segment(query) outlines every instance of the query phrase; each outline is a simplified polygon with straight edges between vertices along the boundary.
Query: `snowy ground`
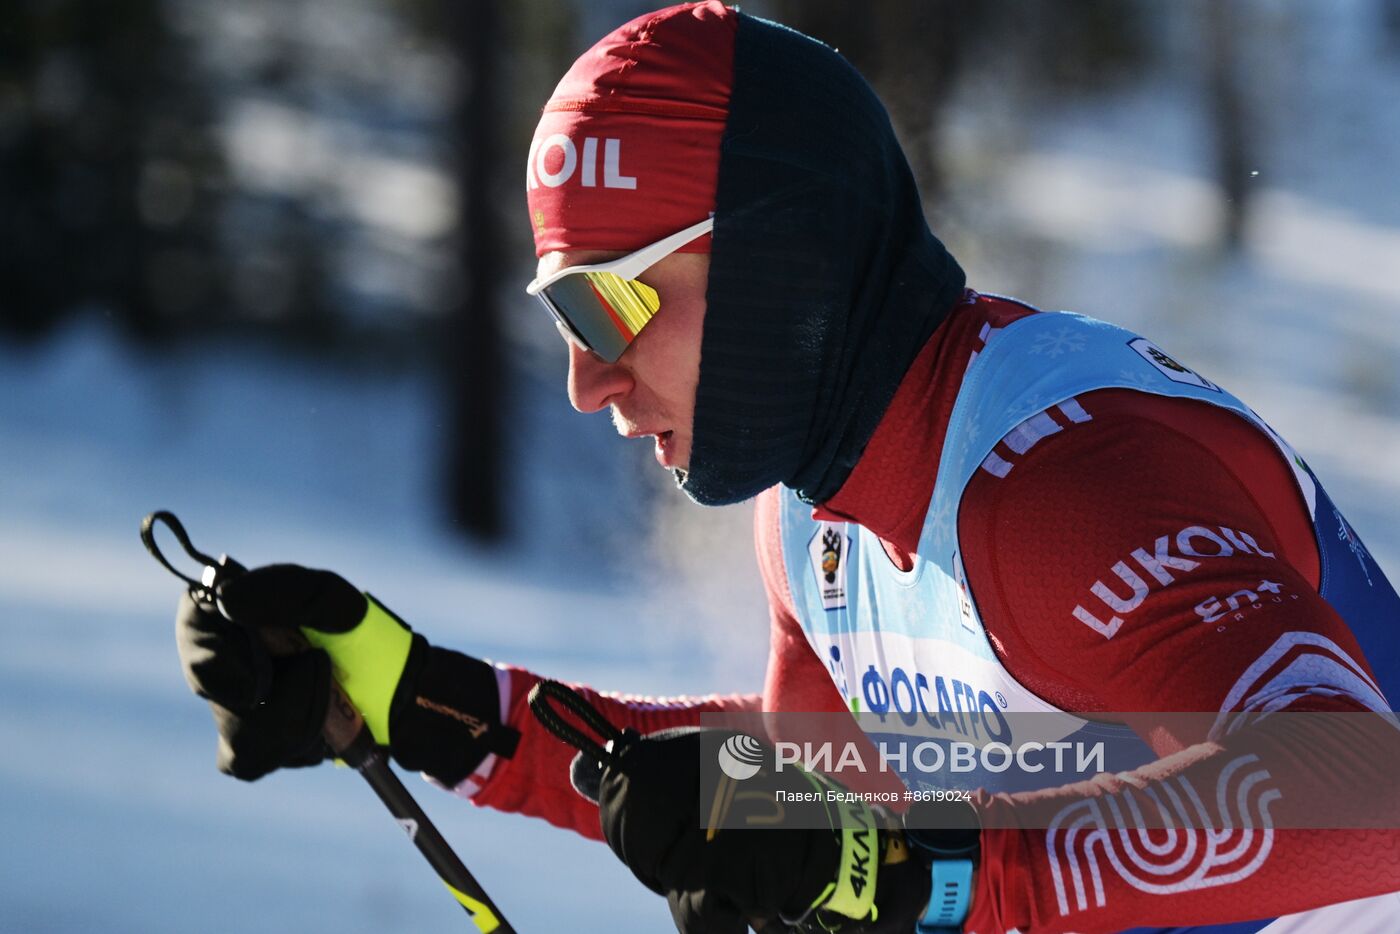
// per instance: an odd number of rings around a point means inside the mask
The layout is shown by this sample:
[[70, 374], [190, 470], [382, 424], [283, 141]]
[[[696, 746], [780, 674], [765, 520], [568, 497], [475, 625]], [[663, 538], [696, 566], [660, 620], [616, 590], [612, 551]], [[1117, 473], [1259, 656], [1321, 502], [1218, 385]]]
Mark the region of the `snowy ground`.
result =
[[[192, 347], [162, 355], [127, 349], [101, 327], [85, 323], [31, 349], [0, 345], [0, 747], [0, 932], [452, 931], [466, 922], [354, 774], [327, 768], [278, 775], [248, 787], [214, 773], [212, 724], [181, 681], [169, 630], [177, 586], [139, 548], [136, 523], [151, 508], [175, 509], [201, 546], [253, 564], [282, 558], [332, 567], [372, 590], [436, 641], [609, 688], [665, 693], [753, 688], [761, 671], [762, 609], [720, 631], [694, 625], [705, 611], [644, 586], [646, 561], [630, 576], [601, 571], [589, 543], [571, 561], [560, 548], [482, 554], [443, 536], [432, 515], [432, 452], [438, 439], [433, 387], [419, 378], [355, 376], [245, 347]], [[1254, 237], [1241, 256], [1220, 260], [1210, 248], [1214, 192], [1179, 140], [1190, 135], [1175, 119], [1192, 106], [1167, 94], [1045, 120], [1026, 148], [987, 162], [983, 242], [969, 252], [972, 284], [1133, 326], [1251, 403], [1307, 457], [1382, 564], [1400, 576], [1400, 205], [1388, 168], [1397, 162], [1395, 134], [1384, 127], [1345, 152], [1320, 151], [1324, 171], [1261, 176]], [[484, 811], [412, 782], [448, 837], [521, 931], [668, 930], [667, 912], [606, 850], [535, 822]], [[573, 514], [579, 491], [606, 488], [621, 502], [638, 458], [620, 463], [597, 454], [610, 429], [595, 418], [578, 436], [558, 437], [550, 428], [564, 413], [559, 385], [524, 395], [516, 499], [548, 538], [595, 543], [596, 519]], [[744, 567], [746, 542], [726, 536], [721, 551], [693, 554], [692, 569]]]

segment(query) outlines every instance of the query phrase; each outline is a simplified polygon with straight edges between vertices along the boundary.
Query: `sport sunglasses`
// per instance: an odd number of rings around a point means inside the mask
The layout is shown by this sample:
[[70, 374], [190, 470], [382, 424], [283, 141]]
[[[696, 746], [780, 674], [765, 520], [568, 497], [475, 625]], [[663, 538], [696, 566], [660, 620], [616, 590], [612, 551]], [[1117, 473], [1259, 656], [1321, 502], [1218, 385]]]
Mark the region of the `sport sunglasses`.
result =
[[713, 229], [713, 218], [708, 218], [628, 255], [605, 263], [564, 268], [541, 280], [533, 280], [526, 288], [527, 294], [538, 296], [548, 309], [567, 340], [611, 363], [615, 362], [660, 308], [657, 291], [635, 278], [658, 262]]

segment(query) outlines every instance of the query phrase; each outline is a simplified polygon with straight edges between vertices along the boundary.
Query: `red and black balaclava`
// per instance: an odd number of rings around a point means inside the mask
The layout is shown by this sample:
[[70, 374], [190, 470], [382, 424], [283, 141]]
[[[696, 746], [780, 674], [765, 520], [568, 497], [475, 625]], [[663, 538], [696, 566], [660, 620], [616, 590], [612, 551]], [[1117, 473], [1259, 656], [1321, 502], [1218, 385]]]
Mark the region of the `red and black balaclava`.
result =
[[678, 477], [682, 489], [698, 503], [716, 505], [742, 501], [779, 482], [814, 504], [830, 497], [848, 477], [912, 360], [964, 291], [965, 273], [926, 226], [917, 189], [882, 105], [859, 74], [832, 49], [800, 33], [710, 1], [667, 8], [638, 18], [605, 37], [574, 64], [547, 104], [529, 153], [527, 195], [538, 254], [565, 249], [634, 250], [715, 213], [714, 232], [688, 248], [712, 253], [689, 469]]

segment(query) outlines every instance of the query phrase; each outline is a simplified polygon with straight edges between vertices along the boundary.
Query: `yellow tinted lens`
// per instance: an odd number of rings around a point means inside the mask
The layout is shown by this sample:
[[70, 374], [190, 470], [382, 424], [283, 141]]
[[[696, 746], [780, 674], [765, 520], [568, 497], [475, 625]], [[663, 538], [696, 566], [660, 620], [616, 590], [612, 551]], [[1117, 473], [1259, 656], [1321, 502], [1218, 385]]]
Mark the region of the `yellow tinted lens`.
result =
[[624, 279], [612, 273], [604, 272], [591, 272], [583, 274], [597, 293], [617, 317], [628, 333], [623, 336], [631, 340], [659, 309], [659, 299], [655, 290], [639, 281]]

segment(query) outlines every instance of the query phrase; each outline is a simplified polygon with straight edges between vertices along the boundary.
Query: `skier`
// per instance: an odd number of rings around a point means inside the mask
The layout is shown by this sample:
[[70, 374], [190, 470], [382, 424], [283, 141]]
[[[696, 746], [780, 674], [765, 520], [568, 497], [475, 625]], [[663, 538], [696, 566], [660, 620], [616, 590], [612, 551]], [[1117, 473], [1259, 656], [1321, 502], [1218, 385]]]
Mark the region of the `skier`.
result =
[[[1114, 711], [1387, 713], [1400, 684], [1400, 599], [1304, 462], [1238, 399], [1136, 334], [967, 289], [963, 270], [927, 228], [911, 175], [880, 102], [836, 52], [798, 33], [707, 0], [646, 14], [612, 32], [575, 62], [546, 105], [528, 155], [527, 198], [540, 266], [532, 284], [569, 344], [568, 397], [581, 412], [609, 408], [620, 435], [653, 439], [657, 459], [695, 502], [711, 506], [756, 498], [756, 550], [770, 605], [771, 655], [762, 694], [657, 700], [579, 690], [613, 722], [647, 735], [722, 711], [893, 711], [924, 704], [928, 684], [952, 684], [1007, 711], [1062, 712], [1081, 725]], [[910, 856], [853, 888], [845, 878], [861, 835], [831, 830], [719, 833], [707, 851], [694, 789], [695, 749], [680, 738], [645, 741], [648, 779], [605, 777], [601, 807], [570, 786], [571, 749], [541, 728], [526, 708], [537, 674], [435, 646], [337, 575], [286, 565], [255, 570], [222, 586], [224, 611], [253, 627], [310, 627], [323, 650], [278, 658], [187, 596], [178, 615], [181, 654], [192, 688], [211, 701], [220, 733], [219, 768], [242, 779], [323, 759], [318, 736], [332, 669], [397, 761], [478, 804], [533, 815], [608, 843], [644, 883], [667, 896], [681, 931], [738, 931], [783, 920], [845, 931], [1117, 931], [1141, 925], [1229, 932], [1326, 929], [1391, 930], [1399, 923], [1400, 855], [1394, 823], [1305, 832], [1290, 824], [1325, 797], [1394, 814], [1397, 790], [1372, 733], [1281, 726], [1288, 718], [1144, 731], [1139, 768], [1037, 793], [980, 795], [971, 809], [984, 828], [948, 847], [882, 822], [876, 845], [885, 856], [911, 842]], [[1205, 830], [1181, 829], [1189, 859], [1164, 867], [1098, 822], [1099, 806], [1132, 790], [1214, 796], [1244, 766], [1266, 806], [1247, 811], [1243, 842], [1232, 850]]]

